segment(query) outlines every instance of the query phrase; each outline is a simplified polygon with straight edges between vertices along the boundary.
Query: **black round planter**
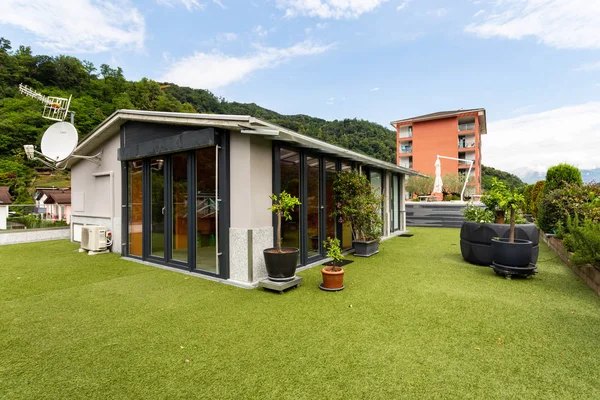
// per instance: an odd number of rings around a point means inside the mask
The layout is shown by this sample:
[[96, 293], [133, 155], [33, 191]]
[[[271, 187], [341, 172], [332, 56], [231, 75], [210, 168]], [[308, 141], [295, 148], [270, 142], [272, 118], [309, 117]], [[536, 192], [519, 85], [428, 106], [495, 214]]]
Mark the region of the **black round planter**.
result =
[[531, 266], [530, 265], [532, 246], [532, 242], [528, 240], [516, 239], [511, 244], [507, 238], [496, 238], [491, 240], [491, 247], [493, 255], [493, 263], [505, 266], [522, 268]]
[[263, 251], [268, 278], [273, 281], [283, 282], [292, 280], [294, 278], [296, 269], [298, 262], [299, 249], [295, 248], [286, 248], [282, 247], [283, 252], [279, 253], [276, 248], [270, 248]]
[[[473, 264], [485, 266], [490, 266], [493, 261], [493, 253], [491, 248], [492, 238], [509, 238], [510, 224], [490, 224], [486, 223], [482, 224], [474, 222], [465, 221], [461, 227], [460, 238], [461, 253], [465, 260]], [[539, 239], [538, 230], [535, 224], [517, 224], [515, 227], [515, 238], [532, 241], [531, 256], [529, 263], [533, 264], [537, 263], [539, 251]]]

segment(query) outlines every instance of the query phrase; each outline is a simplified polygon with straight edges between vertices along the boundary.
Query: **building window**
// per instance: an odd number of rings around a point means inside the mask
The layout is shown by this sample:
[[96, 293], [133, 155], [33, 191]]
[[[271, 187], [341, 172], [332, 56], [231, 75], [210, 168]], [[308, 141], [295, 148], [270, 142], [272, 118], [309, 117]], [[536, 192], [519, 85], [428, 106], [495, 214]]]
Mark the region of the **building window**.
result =
[[142, 201], [143, 197], [142, 160], [128, 162], [128, 223], [129, 227], [128, 232], [128, 251], [130, 255], [142, 257], [143, 247], [142, 223], [143, 219], [143, 206]]
[[[300, 198], [300, 153], [282, 148], [280, 150], [280, 169], [281, 191], [285, 191], [291, 195]], [[300, 207], [296, 207], [296, 209], [290, 213], [291, 220], [282, 221], [281, 235], [282, 237], [282, 247], [287, 247], [300, 248], [300, 237], [299, 233], [300, 219]]]

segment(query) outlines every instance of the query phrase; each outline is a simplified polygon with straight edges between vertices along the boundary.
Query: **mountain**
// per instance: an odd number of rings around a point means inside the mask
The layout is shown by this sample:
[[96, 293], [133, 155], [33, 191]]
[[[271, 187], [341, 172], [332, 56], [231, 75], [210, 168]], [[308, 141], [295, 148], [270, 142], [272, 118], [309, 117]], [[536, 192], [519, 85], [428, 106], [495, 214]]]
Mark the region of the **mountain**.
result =
[[[540, 180], [545, 180], [546, 171], [541, 172], [526, 168], [516, 170], [512, 172], [525, 182], [529, 184], [533, 184]], [[600, 168], [593, 169], [581, 170], [582, 178], [584, 183], [595, 182], [600, 182]]]
[[526, 183], [522, 181], [519, 177], [513, 174], [490, 167], [482, 165], [482, 169], [481, 184], [483, 190], [489, 190], [492, 185], [492, 179], [495, 178], [505, 183], [508, 188], [512, 190], [519, 187], [525, 186]]

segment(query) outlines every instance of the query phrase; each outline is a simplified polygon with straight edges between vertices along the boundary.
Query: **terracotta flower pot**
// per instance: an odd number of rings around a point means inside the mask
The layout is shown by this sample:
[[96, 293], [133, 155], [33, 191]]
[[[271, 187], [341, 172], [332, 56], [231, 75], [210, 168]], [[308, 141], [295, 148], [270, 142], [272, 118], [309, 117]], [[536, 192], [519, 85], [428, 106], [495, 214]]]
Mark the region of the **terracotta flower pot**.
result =
[[322, 269], [323, 287], [326, 289], [341, 289], [343, 286], [344, 271], [342, 267], [339, 271], [334, 271], [330, 270], [334, 267], [328, 266]]

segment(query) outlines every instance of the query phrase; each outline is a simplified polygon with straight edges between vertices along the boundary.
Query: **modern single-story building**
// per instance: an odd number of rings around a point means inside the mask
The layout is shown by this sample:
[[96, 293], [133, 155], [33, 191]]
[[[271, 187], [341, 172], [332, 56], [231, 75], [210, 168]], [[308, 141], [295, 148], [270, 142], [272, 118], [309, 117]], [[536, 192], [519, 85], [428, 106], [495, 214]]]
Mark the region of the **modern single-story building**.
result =
[[4, 186], [0, 186], [0, 230], [7, 230], [7, 222], [9, 207], [12, 203], [11, 196], [9, 190], [11, 188]]
[[112, 114], [79, 143], [73, 154], [83, 156], [101, 155], [99, 164], [79, 158], [68, 159], [72, 182], [72, 241], [81, 240], [81, 227], [86, 224], [106, 226], [113, 234], [112, 250], [127, 258], [199, 274], [241, 286], [252, 287], [266, 276], [262, 251], [273, 246], [275, 239], [275, 217], [268, 209], [272, 205], [269, 195], [284, 190], [300, 198], [302, 204], [282, 228], [284, 246], [300, 248], [300, 266], [312, 265], [326, 257], [322, 242], [328, 237], [338, 236], [344, 249], [352, 249], [351, 229], [331, 216], [335, 203], [332, 187], [336, 172], [355, 168], [368, 176], [374, 187], [381, 188], [385, 200], [381, 207], [384, 223], [384, 239], [405, 232], [405, 181], [407, 175], [417, 175], [415, 171], [354, 152], [249, 116], [119, 110]]

